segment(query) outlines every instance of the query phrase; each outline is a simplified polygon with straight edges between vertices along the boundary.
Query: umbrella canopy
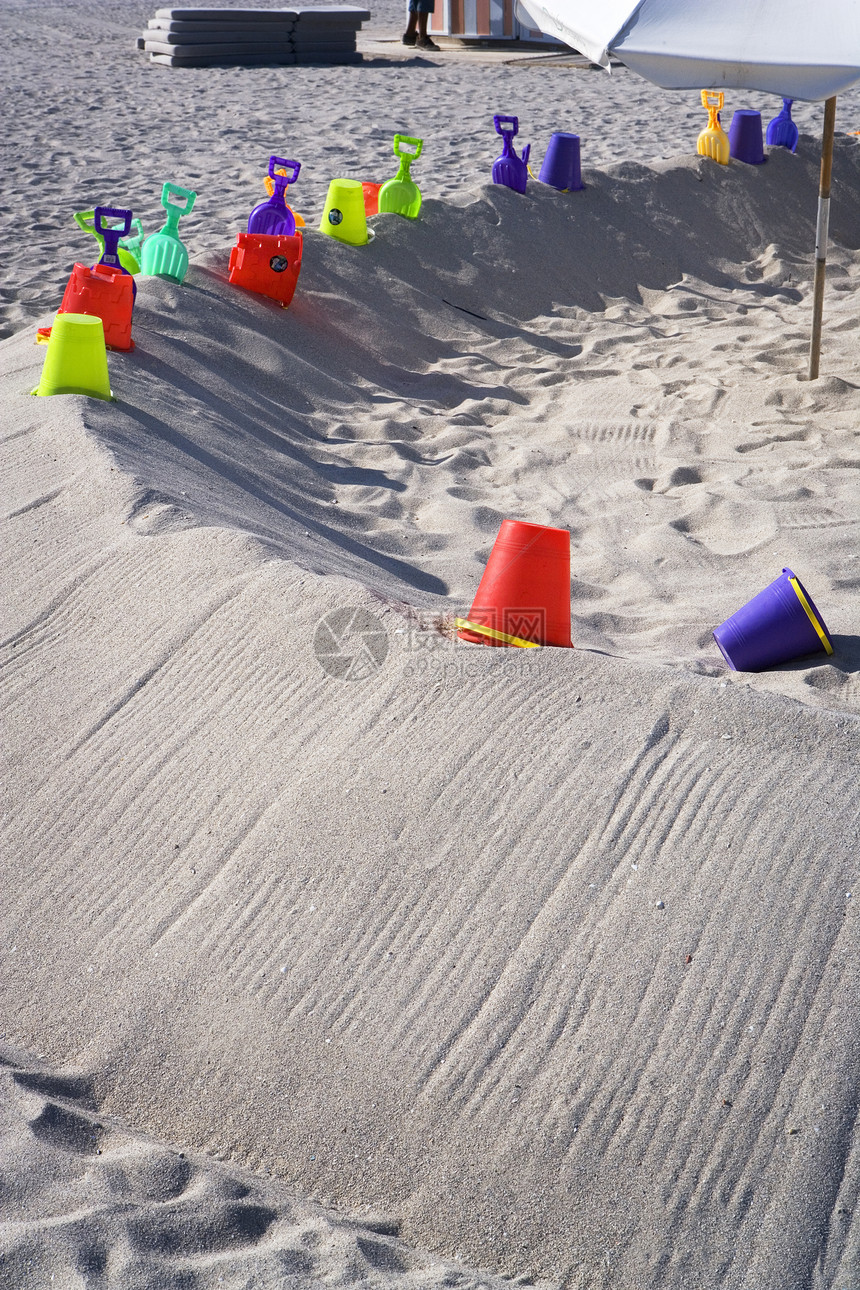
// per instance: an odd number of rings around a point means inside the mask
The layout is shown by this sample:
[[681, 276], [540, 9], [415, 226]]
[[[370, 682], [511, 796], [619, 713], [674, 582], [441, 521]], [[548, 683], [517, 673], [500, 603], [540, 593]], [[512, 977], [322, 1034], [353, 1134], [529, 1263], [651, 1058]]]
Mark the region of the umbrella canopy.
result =
[[818, 377], [829, 209], [836, 95], [860, 80], [860, 0], [726, 0], [718, 5], [701, 0], [549, 0], [528, 0], [529, 14], [540, 29], [585, 54], [592, 61], [610, 70], [610, 54], [654, 84], [667, 89], [707, 89], [744, 88], [773, 93], [789, 99], [826, 100], [816, 242], [809, 377]]
[[611, 54], [652, 82], [666, 89], [749, 88], [801, 100], [823, 100], [836, 95], [860, 79], [860, 3], [856, 0], [827, 0], [819, 5], [810, 0], [723, 0], [718, 4], [678, 0], [582, 0], [526, 0], [529, 13], [541, 29], [587, 55], [594, 62], [608, 69]]

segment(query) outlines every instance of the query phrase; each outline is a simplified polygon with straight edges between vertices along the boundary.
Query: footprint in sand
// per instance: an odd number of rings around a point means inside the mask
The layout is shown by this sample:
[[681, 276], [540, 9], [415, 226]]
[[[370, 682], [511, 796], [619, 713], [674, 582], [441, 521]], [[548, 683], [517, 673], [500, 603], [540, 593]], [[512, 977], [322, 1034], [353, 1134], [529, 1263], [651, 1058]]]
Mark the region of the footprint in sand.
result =
[[71, 1101], [76, 1101], [80, 1106], [91, 1109], [95, 1107], [91, 1080], [83, 1076], [75, 1075], [57, 1075], [39, 1072], [15, 1071], [12, 1075], [13, 1082], [19, 1087], [31, 1092], [42, 1094], [46, 1098]]
[[703, 546], [716, 555], [739, 555], [753, 551], [772, 540], [778, 532], [771, 507], [767, 505], [739, 505], [709, 494], [694, 510], [670, 522], [670, 526], [692, 542]]
[[195, 1169], [186, 1157], [172, 1152], [135, 1143], [129, 1149], [114, 1155], [104, 1163], [105, 1176], [113, 1194], [126, 1200], [163, 1202], [176, 1199], [185, 1193], [195, 1178]]
[[49, 1101], [43, 1108], [39, 1115], [32, 1121], [30, 1126], [34, 1135], [59, 1150], [78, 1155], [95, 1155], [100, 1149], [100, 1144], [106, 1134], [104, 1128], [95, 1122]]
[[[741, 454], [771, 448], [775, 445], [781, 443], [806, 442], [813, 436], [813, 432], [805, 428], [800, 428], [783, 433], [773, 432], [760, 439], [747, 441], [737, 445], [735, 451]], [[753, 423], [757, 426], [765, 423]]]
[[212, 1254], [220, 1249], [233, 1249], [260, 1241], [278, 1216], [274, 1208], [250, 1201], [220, 1203], [212, 1200], [202, 1214], [193, 1212], [186, 1206], [174, 1206], [162, 1212], [146, 1211], [132, 1217], [126, 1225], [126, 1234], [133, 1249], [139, 1252], [184, 1257]]
[[[659, 493], [664, 493], [672, 489], [697, 485], [702, 483], [704, 478], [702, 474], [697, 468], [690, 466], [679, 466], [672, 470], [668, 476], [652, 481], [652, 491]], [[637, 482], [637, 486], [642, 487], [645, 481]]]

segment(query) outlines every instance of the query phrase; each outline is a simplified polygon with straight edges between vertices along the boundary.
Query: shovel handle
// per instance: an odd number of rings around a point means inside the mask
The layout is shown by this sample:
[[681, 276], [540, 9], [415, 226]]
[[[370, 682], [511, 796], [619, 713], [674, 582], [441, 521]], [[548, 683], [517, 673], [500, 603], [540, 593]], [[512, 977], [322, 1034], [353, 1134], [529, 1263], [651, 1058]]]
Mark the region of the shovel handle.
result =
[[132, 226], [131, 231], [122, 244], [125, 249], [133, 249], [126, 243], [135, 243], [139, 244], [142, 240], [144, 234], [142, 221], [138, 218], [132, 219]]
[[[132, 211], [127, 209], [106, 207], [97, 207], [94, 211], [94, 231], [102, 237], [109, 232], [115, 233], [120, 237], [126, 237], [130, 231], [132, 220]], [[121, 227], [105, 223], [106, 220], [121, 220]]]
[[94, 209], [81, 211], [74, 214], [74, 219], [79, 228], [83, 231], [91, 234], [97, 236], [94, 223], [95, 213]]
[[[183, 215], [190, 213], [196, 199], [196, 192], [166, 181], [163, 186], [161, 198], [161, 204], [169, 214], [176, 214], [177, 219]], [[183, 199], [184, 205], [170, 201], [171, 196]]]
[[301, 163], [297, 161], [278, 157], [273, 155], [269, 159], [268, 176], [274, 180], [278, 178], [286, 180], [284, 188], [297, 181], [301, 168]]
[[519, 126], [518, 117], [501, 115], [496, 114], [493, 119], [494, 126], [498, 134], [503, 136], [507, 134], [513, 136], [517, 135]]
[[[399, 158], [404, 156], [414, 160], [420, 156], [423, 149], [423, 140], [418, 138], [399, 134], [395, 134], [394, 138], [393, 149], [394, 153]], [[403, 145], [408, 145], [415, 150], [411, 151]]]

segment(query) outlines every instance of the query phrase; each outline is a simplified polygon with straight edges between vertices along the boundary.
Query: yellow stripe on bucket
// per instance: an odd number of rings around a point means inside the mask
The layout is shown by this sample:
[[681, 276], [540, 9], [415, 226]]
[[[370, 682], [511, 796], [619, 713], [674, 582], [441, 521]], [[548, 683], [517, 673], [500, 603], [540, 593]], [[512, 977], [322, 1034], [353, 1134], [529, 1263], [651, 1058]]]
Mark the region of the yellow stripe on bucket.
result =
[[810, 621], [823, 644], [827, 654], [832, 655], [834, 651], [825, 632], [806, 598], [797, 578], [791, 577], [789, 581]]
[[540, 648], [539, 643], [525, 640], [483, 625], [473, 623], [467, 620], [456, 618], [455, 623], [458, 629], [470, 631], [522, 648]]

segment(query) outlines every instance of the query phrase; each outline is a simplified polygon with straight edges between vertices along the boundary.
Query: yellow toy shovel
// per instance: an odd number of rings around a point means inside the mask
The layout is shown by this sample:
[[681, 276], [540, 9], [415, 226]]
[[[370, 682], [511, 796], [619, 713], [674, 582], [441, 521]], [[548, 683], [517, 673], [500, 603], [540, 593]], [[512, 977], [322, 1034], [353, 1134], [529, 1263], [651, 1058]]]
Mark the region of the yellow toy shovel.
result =
[[730, 158], [730, 143], [727, 134], [722, 130], [718, 115], [724, 104], [724, 92], [703, 90], [701, 94], [701, 101], [709, 116], [708, 127], [699, 134], [697, 142], [697, 151], [699, 155], [706, 156], [723, 165], [728, 165]]

